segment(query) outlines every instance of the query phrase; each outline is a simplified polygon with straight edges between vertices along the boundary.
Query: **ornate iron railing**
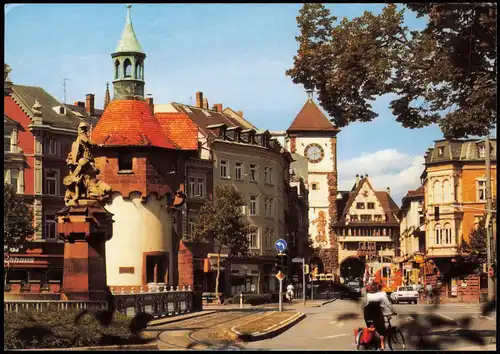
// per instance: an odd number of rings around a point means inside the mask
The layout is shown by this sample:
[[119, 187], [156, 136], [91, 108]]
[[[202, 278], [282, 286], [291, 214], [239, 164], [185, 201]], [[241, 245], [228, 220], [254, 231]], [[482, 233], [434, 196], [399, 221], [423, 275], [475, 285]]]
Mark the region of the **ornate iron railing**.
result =
[[[128, 316], [132, 317], [139, 313], [147, 313], [152, 315], [156, 318], [167, 317], [193, 312], [194, 308], [194, 293], [190, 288], [181, 290], [178, 286], [176, 290], [171, 286], [169, 291], [165, 286], [163, 291], [156, 290], [156, 291], [143, 292], [141, 287], [139, 293], [135, 293], [133, 288], [128, 294], [123, 291], [120, 293], [115, 293], [113, 287], [111, 290], [113, 297], [114, 307], [116, 311]], [[96, 310], [109, 308], [107, 302], [91, 301], [78, 301], [24, 300], [4, 300], [4, 311], [17, 312], [28, 310], [44, 311], [51, 309], [59, 310], [78, 309]]]
[[116, 294], [113, 288], [111, 290], [114, 296], [114, 302], [115, 310], [120, 313], [129, 316], [134, 316], [139, 313], [147, 313], [152, 315], [156, 318], [167, 317], [188, 313], [194, 311], [194, 293], [190, 288], [186, 289], [185, 287], [181, 290], [178, 286], [175, 291], [173, 286], [168, 290], [166, 286], [163, 291], [152, 291], [135, 293], [133, 288], [129, 294], [122, 292]]
[[60, 310], [77, 309], [81, 310], [86, 309], [90, 310], [99, 309], [105, 309], [108, 303], [96, 301], [81, 301], [77, 300], [69, 301], [54, 300], [56, 301], [46, 300], [4, 300], [4, 311], [13, 312], [18, 312], [27, 310], [44, 311], [51, 309]]

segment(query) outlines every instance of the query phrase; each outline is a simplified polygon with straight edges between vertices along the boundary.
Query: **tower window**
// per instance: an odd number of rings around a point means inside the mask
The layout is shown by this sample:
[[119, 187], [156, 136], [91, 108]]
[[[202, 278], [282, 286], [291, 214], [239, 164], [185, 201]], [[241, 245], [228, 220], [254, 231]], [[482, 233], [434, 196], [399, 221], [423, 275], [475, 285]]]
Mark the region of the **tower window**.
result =
[[115, 79], [118, 79], [119, 77], [119, 68], [120, 64], [118, 60], [116, 60], [115, 63]]
[[137, 79], [143, 79], [143, 68], [141, 62], [138, 62], [136, 65], [136, 71], [135, 75]]
[[124, 63], [124, 76], [125, 78], [129, 78], [131, 77], [131, 73], [132, 67], [131, 63], [129, 59], [126, 59]]
[[132, 171], [132, 156], [129, 154], [122, 154], [124, 155], [120, 155], [118, 159], [119, 171]]

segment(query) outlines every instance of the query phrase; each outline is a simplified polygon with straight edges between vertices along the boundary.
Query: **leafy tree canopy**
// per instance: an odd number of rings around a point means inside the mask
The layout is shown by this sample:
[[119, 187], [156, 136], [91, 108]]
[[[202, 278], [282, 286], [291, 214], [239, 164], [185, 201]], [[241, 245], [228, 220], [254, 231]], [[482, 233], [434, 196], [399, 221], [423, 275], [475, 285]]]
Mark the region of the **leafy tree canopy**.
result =
[[[317, 91], [320, 104], [332, 118], [337, 127], [344, 127], [353, 122], [368, 122], [377, 117], [370, 104], [377, 96], [392, 93], [398, 96], [389, 104], [397, 121], [407, 128], [420, 128], [437, 123], [446, 138], [460, 138], [472, 135], [485, 136], [496, 123], [497, 49], [496, 26], [497, 9], [495, 3], [450, 3], [406, 4], [400, 9], [394, 4], [387, 4], [379, 16], [366, 11], [362, 16], [351, 20], [344, 19], [339, 22], [321, 3], [304, 4], [297, 19], [300, 35], [296, 37], [299, 47], [293, 67], [285, 73], [297, 84], [302, 84], [306, 89]], [[410, 30], [404, 23], [405, 9], [414, 12], [418, 18], [428, 19], [424, 30]]]
[[33, 225], [33, 213], [28, 209], [23, 200], [16, 192], [10, 184], [4, 182], [4, 247], [8, 251], [12, 248], [20, 248], [26, 240], [26, 237], [33, 235], [36, 229]]
[[487, 234], [485, 224], [485, 218], [481, 218], [477, 227], [473, 227], [470, 232], [469, 240], [468, 244], [465, 240], [462, 240], [461, 250], [465, 255], [464, 261], [471, 263], [475, 263], [479, 265], [486, 262], [486, 249], [487, 251], [486, 242]]
[[242, 206], [246, 205], [242, 195], [232, 186], [229, 185], [225, 186], [218, 186], [215, 190], [215, 204], [208, 200], [202, 208], [195, 222], [194, 231], [192, 235], [193, 240], [197, 242], [209, 242], [213, 243], [217, 251], [225, 247], [231, 249], [232, 253], [246, 253], [248, 249], [249, 243], [248, 235], [254, 228], [248, 224], [242, 212]]

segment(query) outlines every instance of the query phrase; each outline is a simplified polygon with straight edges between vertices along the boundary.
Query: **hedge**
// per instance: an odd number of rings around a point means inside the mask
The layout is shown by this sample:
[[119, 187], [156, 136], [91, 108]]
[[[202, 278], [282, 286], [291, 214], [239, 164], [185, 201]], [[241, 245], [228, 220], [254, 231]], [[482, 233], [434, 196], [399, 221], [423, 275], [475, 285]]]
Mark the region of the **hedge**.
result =
[[40, 312], [33, 311], [13, 312], [4, 312], [4, 349], [21, 349], [62, 348], [111, 345], [143, 344], [149, 341], [142, 338], [134, 328], [137, 324], [137, 318], [132, 319], [117, 312], [113, 313], [101, 311], [92, 313], [84, 313], [79, 310], [56, 310]]

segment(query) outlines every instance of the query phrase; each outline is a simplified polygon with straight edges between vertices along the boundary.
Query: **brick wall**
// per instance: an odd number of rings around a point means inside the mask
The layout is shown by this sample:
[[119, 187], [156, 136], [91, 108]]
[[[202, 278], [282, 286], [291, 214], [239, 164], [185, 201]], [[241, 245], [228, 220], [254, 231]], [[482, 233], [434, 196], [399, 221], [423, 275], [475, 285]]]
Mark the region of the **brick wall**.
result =
[[187, 286], [185, 287], [191, 286], [193, 289], [194, 283], [194, 274], [193, 255], [189, 248], [185, 245], [183, 241], [180, 241], [178, 255], [178, 262], [179, 284], [181, 286]]

